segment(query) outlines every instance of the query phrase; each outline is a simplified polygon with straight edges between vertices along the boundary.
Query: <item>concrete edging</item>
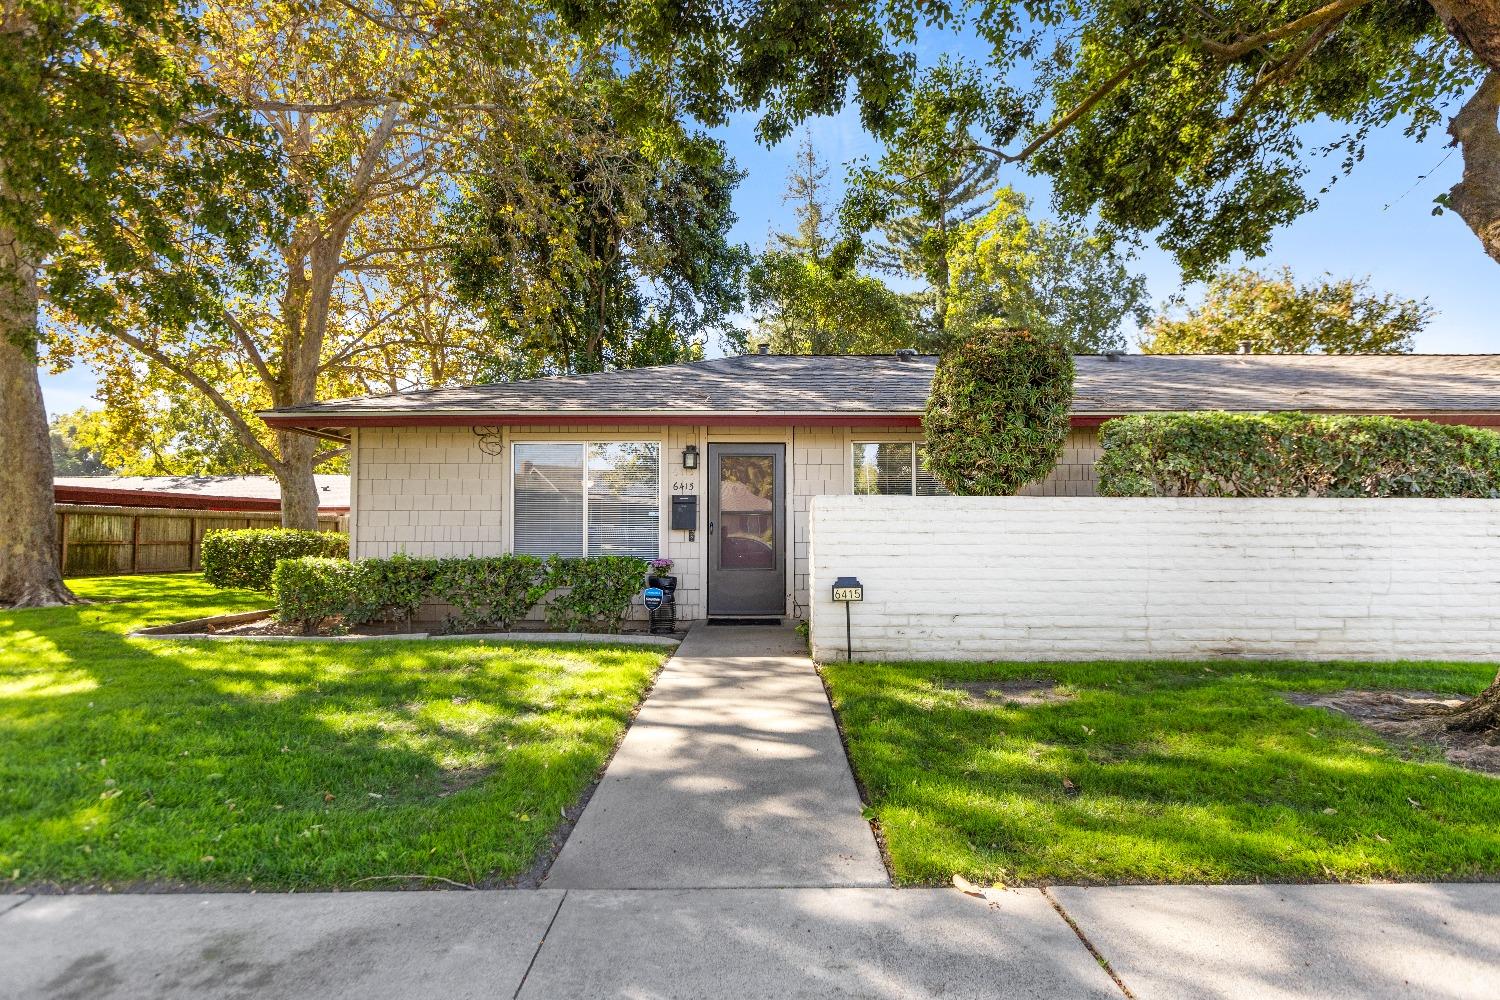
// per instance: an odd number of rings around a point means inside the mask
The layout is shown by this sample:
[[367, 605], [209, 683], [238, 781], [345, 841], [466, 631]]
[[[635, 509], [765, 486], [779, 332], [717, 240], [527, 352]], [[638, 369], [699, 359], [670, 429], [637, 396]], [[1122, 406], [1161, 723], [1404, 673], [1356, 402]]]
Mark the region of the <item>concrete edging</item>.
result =
[[344, 642], [398, 640], [502, 641], [516, 643], [585, 643], [660, 646], [677, 646], [681, 640], [673, 637], [633, 633], [614, 634], [598, 633], [499, 632], [440, 634], [416, 632], [375, 635], [334, 635], [324, 636], [228, 634], [220, 632], [186, 632], [177, 630], [188, 626], [235, 625], [261, 620], [273, 614], [272, 609], [193, 619], [182, 622], [136, 630], [128, 633], [128, 637], [164, 640], [204, 640], [270, 642]]

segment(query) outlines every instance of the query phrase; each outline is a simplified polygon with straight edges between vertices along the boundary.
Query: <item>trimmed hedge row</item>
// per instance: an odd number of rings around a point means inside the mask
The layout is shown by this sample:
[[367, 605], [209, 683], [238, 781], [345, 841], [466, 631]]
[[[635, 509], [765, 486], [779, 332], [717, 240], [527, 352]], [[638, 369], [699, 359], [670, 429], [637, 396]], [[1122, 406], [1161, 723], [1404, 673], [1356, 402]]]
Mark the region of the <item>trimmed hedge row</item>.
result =
[[201, 566], [206, 581], [218, 588], [245, 588], [264, 591], [271, 590], [273, 572], [279, 560], [303, 557], [347, 558], [350, 537], [339, 532], [320, 532], [278, 528], [274, 529], [217, 529], [206, 532], [201, 543]]
[[1122, 497], [1500, 497], [1500, 434], [1472, 427], [1382, 416], [1347, 416], [1298, 413], [1242, 414], [1213, 411], [1138, 415], [1108, 421], [1100, 434], [1103, 453], [1097, 464], [1099, 495]]
[[325, 619], [340, 615], [348, 627], [383, 619], [409, 621], [424, 602], [452, 604], [455, 612], [444, 622], [448, 630], [508, 629], [542, 601], [548, 623], [567, 631], [592, 630], [619, 631], [635, 595], [643, 588], [648, 562], [635, 557], [607, 556], [571, 559], [520, 555], [453, 558], [394, 557], [353, 561], [311, 557], [283, 560], [275, 567], [272, 584], [281, 621], [300, 624], [311, 635]]

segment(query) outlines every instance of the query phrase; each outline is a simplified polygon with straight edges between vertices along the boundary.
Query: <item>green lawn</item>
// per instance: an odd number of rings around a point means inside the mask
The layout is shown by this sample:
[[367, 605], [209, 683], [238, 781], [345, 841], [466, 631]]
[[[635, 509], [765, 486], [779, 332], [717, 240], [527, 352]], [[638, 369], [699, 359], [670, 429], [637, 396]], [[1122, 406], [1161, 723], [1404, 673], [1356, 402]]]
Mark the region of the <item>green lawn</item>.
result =
[[[981, 884], [1477, 878], [1500, 876], [1500, 780], [1457, 769], [1418, 749], [1388, 746], [1347, 719], [1286, 703], [1279, 692], [1391, 687], [1475, 694], [1495, 676], [1492, 665], [1112, 662], [1072, 664], [992, 663], [827, 664], [823, 668], [855, 767], [885, 838], [896, 878], [904, 884], [947, 884], [955, 873]], [[985, 685], [1022, 678], [1051, 678], [1072, 699], [1020, 707], [985, 697]]]
[[464, 882], [502, 879], [529, 869], [557, 824], [604, 764], [665, 654], [651, 647], [396, 641], [285, 643], [127, 639], [123, 633], [142, 625], [265, 606], [265, 595], [212, 590], [196, 575], [75, 579], [74, 590], [95, 603], [68, 608], [0, 613], [0, 885], [186, 883], [235, 887], [340, 887], [367, 876], [433, 875]]

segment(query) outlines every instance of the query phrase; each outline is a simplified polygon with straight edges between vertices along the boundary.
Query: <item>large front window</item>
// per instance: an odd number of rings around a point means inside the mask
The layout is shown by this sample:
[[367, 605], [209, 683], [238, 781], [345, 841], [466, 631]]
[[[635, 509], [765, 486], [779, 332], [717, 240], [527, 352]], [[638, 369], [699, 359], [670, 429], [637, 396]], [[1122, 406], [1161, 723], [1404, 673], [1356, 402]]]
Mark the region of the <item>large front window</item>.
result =
[[944, 495], [948, 492], [926, 466], [924, 444], [917, 442], [860, 442], [852, 444], [852, 464], [854, 491], [855, 495]]
[[517, 554], [575, 556], [630, 555], [649, 559], [658, 555], [660, 532], [660, 489], [659, 444], [655, 442], [541, 442], [513, 444], [513, 549]]

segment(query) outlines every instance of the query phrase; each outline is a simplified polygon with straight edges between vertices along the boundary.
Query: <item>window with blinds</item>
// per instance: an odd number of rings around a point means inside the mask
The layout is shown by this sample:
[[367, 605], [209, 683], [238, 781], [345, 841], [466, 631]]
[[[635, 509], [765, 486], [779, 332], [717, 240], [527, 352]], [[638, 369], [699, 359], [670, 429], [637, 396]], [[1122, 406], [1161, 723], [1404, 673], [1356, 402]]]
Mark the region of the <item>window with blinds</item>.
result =
[[925, 445], [911, 442], [859, 442], [852, 445], [852, 462], [854, 493], [858, 495], [944, 495], [948, 492], [926, 466]]
[[631, 555], [649, 559], [658, 555], [660, 515], [660, 475], [659, 444], [652, 442], [547, 442], [513, 444], [513, 550], [520, 554], [566, 556]]

